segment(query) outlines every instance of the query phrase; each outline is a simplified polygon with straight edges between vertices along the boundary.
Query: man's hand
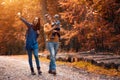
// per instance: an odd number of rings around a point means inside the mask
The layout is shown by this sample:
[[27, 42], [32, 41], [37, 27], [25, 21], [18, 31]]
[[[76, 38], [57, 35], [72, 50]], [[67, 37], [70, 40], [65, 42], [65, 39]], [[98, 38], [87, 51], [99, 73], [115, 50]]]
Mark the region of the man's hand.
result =
[[55, 30], [53, 29], [57, 28], [57, 26], [53, 26], [52, 29]]
[[52, 31], [54, 32], [58, 32], [60, 31], [54, 30]]

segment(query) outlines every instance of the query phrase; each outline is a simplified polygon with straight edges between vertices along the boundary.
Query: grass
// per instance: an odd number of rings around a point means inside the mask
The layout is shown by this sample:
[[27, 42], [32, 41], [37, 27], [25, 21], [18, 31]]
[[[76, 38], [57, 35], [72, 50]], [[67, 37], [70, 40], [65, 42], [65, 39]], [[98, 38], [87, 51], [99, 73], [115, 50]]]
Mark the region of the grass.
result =
[[[111, 76], [119, 76], [120, 78], [120, 72], [115, 69], [106, 69], [102, 67], [96, 66], [88, 62], [81, 61], [77, 62], [73, 62], [73, 63], [68, 62], [56, 61], [57, 65], [65, 65], [78, 68], [79, 69], [83, 69], [89, 71], [87, 72], [91, 72], [97, 74], [101, 74]], [[11, 57], [18, 58], [26, 59], [29, 57], [26, 55], [18, 55], [20, 56], [16, 55], [18, 56], [13, 56]], [[44, 62], [48, 62], [51, 60], [44, 58], [42, 58], [41, 56], [40, 61]], [[33, 56], [33, 58], [34, 58], [34, 57]]]
[[[119, 76], [120, 78], [120, 72], [115, 69], [106, 69], [102, 67], [96, 66], [88, 62], [81, 61], [77, 62], [73, 62], [73, 63], [68, 62], [56, 61], [57, 65], [65, 65], [75, 67], [79, 69], [83, 69], [88, 71], [89, 72], [97, 74], [101, 74], [111, 76]], [[49, 60], [45, 58], [40, 58], [40, 60], [45, 62], [49, 62]]]
[[102, 74], [110, 76], [119, 76], [120, 78], [120, 72], [115, 69], [106, 69], [102, 67], [96, 66], [90, 63], [82, 61], [78, 62], [75, 62], [71, 64], [75, 67], [84, 69], [88, 71], [88, 72], [92, 72], [98, 74]]

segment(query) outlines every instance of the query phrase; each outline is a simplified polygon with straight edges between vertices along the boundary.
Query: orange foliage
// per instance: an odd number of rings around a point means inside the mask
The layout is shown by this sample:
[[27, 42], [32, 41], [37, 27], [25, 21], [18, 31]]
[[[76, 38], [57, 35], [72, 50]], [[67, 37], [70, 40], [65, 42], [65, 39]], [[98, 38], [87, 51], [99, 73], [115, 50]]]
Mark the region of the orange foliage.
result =
[[27, 0], [0, 0], [0, 11], [1, 9], [0, 14], [0, 54], [23, 54], [25, 53], [24, 49], [24, 45], [25, 37], [26, 27], [19, 19], [16, 14], [19, 12], [21, 12], [24, 17], [29, 21], [32, 22], [32, 19], [36, 16], [40, 17], [39, 12], [40, 8], [39, 7], [39, 0], [33, 0], [35, 1]]
[[[71, 48], [78, 49], [79, 46], [79, 50], [88, 50], [94, 48], [99, 51], [103, 51], [107, 50], [110, 51], [114, 51], [118, 53], [119, 53], [120, 47], [120, 37], [118, 37], [120, 34], [120, 14], [119, 16], [120, 11], [119, 7], [120, 5], [120, 1], [118, 0], [59, 0], [60, 8], [60, 13], [62, 17], [63, 21], [64, 19], [63, 26], [61, 26], [65, 28], [67, 32], [64, 37], [65, 38], [67, 39], [66, 43], [68, 44], [68, 50]], [[73, 40], [73, 39], [77, 39], [77, 43], [76, 40]], [[74, 45], [79, 45], [77, 46], [72, 46]]]
[[[4, 54], [19, 53], [23, 53], [23, 49], [25, 37], [24, 38], [26, 29], [24, 24], [16, 17], [17, 12], [21, 12], [24, 17], [29, 21], [32, 22], [32, 19], [36, 16], [40, 17], [42, 15], [41, 19], [43, 19], [40, 21], [44, 22], [44, 15], [47, 11], [43, 10], [46, 8], [50, 14], [54, 15], [58, 11], [61, 16], [62, 29], [60, 30], [66, 33], [62, 36], [63, 40], [61, 42], [61, 50], [69, 51], [70, 50], [77, 51], [84, 50], [88, 50], [94, 48], [99, 51], [112, 51], [118, 53], [120, 53], [120, 4], [120, 0], [46, 0], [48, 1], [43, 0], [44, 4], [45, 5], [41, 5], [44, 7], [42, 10], [40, 6], [40, 2], [42, 2], [43, 1], [36, 0], [0, 0], [0, 49], [0, 54]], [[44, 44], [44, 38], [43, 29], [41, 29], [41, 34], [39, 39], [42, 43], [39, 44], [40, 49], [44, 49], [45, 45]], [[57, 1], [56, 4], [53, 3], [53, 2]], [[52, 3], [55, 5], [53, 5], [50, 3]], [[58, 10], [54, 10], [55, 9], [56, 9]]]

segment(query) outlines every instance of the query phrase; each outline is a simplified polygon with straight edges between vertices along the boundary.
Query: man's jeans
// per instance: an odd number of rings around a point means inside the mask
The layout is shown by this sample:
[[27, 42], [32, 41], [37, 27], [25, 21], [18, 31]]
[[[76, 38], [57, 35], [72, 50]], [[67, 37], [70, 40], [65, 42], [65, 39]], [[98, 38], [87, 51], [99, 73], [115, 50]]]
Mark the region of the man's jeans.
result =
[[56, 62], [55, 64], [56, 60], [56, 56], [59, 45], [59, 43], [55, 42], [48, 42], [47, 45], [47, 47], [50, 53], [50, 61], [49, 70], [56, 70]]
[[41, 66], [40, 65], [38, 55], [38, 49], [29, 49], [31, 50], [27, 50], [28, 54], [28, 59], [30, 67], [31, 68], [33, 68], [32, 57], [32, 51], [33, 51], [36, 63], [37, 67], [37, 68]]

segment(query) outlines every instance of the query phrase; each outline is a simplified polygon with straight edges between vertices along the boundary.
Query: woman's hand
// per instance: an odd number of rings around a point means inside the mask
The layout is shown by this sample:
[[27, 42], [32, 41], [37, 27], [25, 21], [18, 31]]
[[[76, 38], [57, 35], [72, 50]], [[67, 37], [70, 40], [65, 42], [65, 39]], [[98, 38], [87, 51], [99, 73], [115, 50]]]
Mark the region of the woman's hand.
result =
[[18, 11], [17, 16], [20, 18], [21, 17], [21, 13], [19, 12]]

